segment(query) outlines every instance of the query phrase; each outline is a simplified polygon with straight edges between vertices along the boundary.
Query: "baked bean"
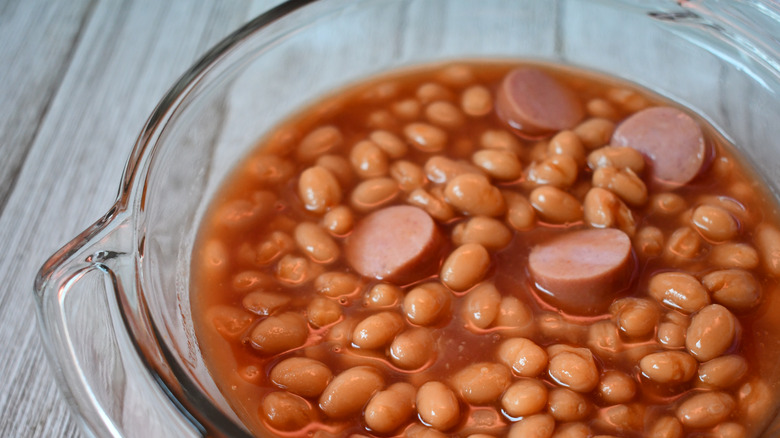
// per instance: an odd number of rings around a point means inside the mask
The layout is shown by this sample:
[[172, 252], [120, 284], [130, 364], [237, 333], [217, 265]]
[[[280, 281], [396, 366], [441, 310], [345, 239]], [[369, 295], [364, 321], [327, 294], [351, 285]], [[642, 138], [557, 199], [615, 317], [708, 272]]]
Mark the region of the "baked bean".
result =
[[644, 96], [635, 91], [624, 88], [613, 88], [608, 90], [605, 97], [611, 102], [617, 105], [621, 108], [630, 113], [634, 113], [647, 107], [651, 104]]
[[687, 207], [687, 202], [678, 194], [667, 192], [656, 194], [650, 198], [649, 204], [653, 213], [663, 214], [661, 215], [671, 216], [679, 214]]
[[657, 332], [657, 338], [659, 343], [670, 349], [677, 348], [683, 348], [685, 345], [685, 337], [689, 321], [688, 317], [675, 311], [670, 311], [665, 315], [663, 321], [659, 324]]
[[413, 146], [422, 152], [431, 153], [440, 152], [446, 147], [448, 140], [446, 132], [442, 129], [426, 123], [416, 122], [405, 126], [403, 132], [406, 139]]
[[313, 264], [306, 258], [287, 254], [280, 259], [276, 267], [276, 278], [280, 281], [289, 285], [298, 285], [306, 283], [317, 277], [323, 268], [319, 265]]
[[417, 100], [409, 98], [411, 99], [406, 99], [396, 102], [391, 105], [391, 109], [394, 115], [402, 119], [409, 121], [417, 119], [420, 115], [422, 110], [421, 104]]
[[639, 253], [647, 257], [653, 257], [661, 254], [664, 247], [664, 238], [663, 231], [656, 227], [652, 226], [646, 226], [638, 230], [634, 239], [634, 246]]
[[417, 99], [423, 104], [427, 104], [439, 100], [454, 100], [454, 94], [447, 88], [438, 83], [430, 82], [426, 82], [418, 87], [416, 94]]
[[462, 312], [463, 319], [468, 323], [480, 329], [485, 329], [490, 326], [497, 316], [499, 312], [499, 307], [502, 299], [501, 295], [493, 284], [485, 282], [475, 287], [466, 294], [463, 301]]
[[634, 432], [632, 436], [642, 431], [644, 424], [645, 406], [637, 403], [621, 404], [609, 406], [598, 411], [596, 415], [596, 419], [593, 422], [594, 428], [606, 430], [624, 436], [626, 436], [622, 434]]
[[601, 118], [591, 118], [581, 123], [576, 127], [573, 130], [587, 149], [592, 150], [603, 146], [609, 144], [610, 140], [615, 129], [615, 124], [613, 121]]
[[710, 304], [710, 298], [708, 292], [697, 279], [689, 274], [681, 272], [664, 272], [655, 275], [650, 280], [648, 287], [648, 292], [651, 297], [671, 308], [676, 309], [688, 314], [692, 313]]
[[415, 410], [414, 405], [416, 393], [416, 389], [410, 384], [403, 382], [399, 382], [390, 386], [385, 390], [377, 392], [368, 403], [365, 410], [364, 417], [366, 423], [372, 430], [382, 434], [386, 434], [398, 429], [407, 422], [410, 417]]
[[373, 103], [381, 103], [396, 97], [399, 93], [401, 88], [399, 83], [393, 81], [391, 82], [383, 82], [375, 85], [362, 92], [360, 96], [362, 100]]
[[675, 417], [669, 416], [665, 416], [656, 420], [649, 428], [647, 436], [649, 438], [683, 438], [683, 427], [679, 420]]
[[404, 327], [404, 322], [402, 316], [395, 312], [388, 311], [375, 314], [368, 317], [356, 325], [352, 337], [353, 344], [358, 348], [375, 349], [388, 345], [394, 338]]
[[717, 426], [711, 433], [708, 437], [715, 438], [747, 438], [747, 429], [739, 423], [731, 422], [726, 422]]
[[233, 277], [231, 283], [233, 290], [240, 293], [244, 293], [262, 288], [265, 289], [272, 288], [275, 280], [267, 273], [251, 270], [247, 271], [243, 271]]
[[589, 326], [586, 344], [596, 354], [602, 357], [613, 357], [623, 350], [623, 345], [616, 324], [610, 320], [601, 320]]
[[371, 288], [367, 293], [365, 301], [368, 308], [382, 308], [394, 306], [400, 302], [403, 294], [400, 288], [396, 285], [385, 283], [379, 283]]
[[711, 241], [717, 242], [721, 242], [729, 240], [735, 237], [739, 231], [739, 224], [735, 218], [726, 210], [717, 206], [707, 205], [701, 205], [693, 211], [692, 223], [702, 235], [702, 236]]
[[246, 262], [259, 266], [265, 266], [275, 261], [281, 257], [293, 251], [296, 245], [294, 239], [286, 233], [279, 231], [274, 231], [263, 241], [258, 245], [254, 251], [251, 251], [246, 254]]
[[361, 212], [367, 212], [378, 208], [388, 204], [396, 198], [399, 192], [399, 188], [398, 184], [394, 179], [385, 177], [379, 177], [365, 180], [357, 185], [351, 194], [351, 205], [357, 210]]
[[776, 402], [776, 390], [772, 388], [769, 384], [762, 379], [756, 376], [751, 376], [748, 380], [740, 386], [736, 394], [738, 403], [738, 415], [748, 424], [755, 424], [771, 412], [774, 413], [777, 407]]
[[484, 175], [471, 173], [466, 173], [455, 177], [447, 183], [444, 194], [445, 200], [458, 210], [470, 215], [498, 216], [503, 214], [506, 210], [506, 205], [502, 195], [498, 188], [490, 184], [489, 180]]
[[583, 420], [590, 414], [591, 406], [588, 401], [583, 395], [566, 388], [554, 388], [549, 391], [548, 398], [548, 411], [558, 422], [578, 421]]
[[486, 149], [491, 149], [508, 150], [517, 153], [521, 150], [521, 145], [516, 136], [509, 132], [502, 130], [486, 130], [480, 137], [480, 146]]
[[463, 112], [468, 115], [474, 117], [479, 117], [484, 116], [492, 112], [493, 108], [493, 99], [489, 90], [489, 89], [481, 85], [474, 85], [464, 90], [461, 95], [460, 106]]
[[761, 286], [751, 273], [740, 269], [729, 269], [711, 272], [702, 278], [702, 284], [707, 288], [715, 302], [723, 305], [733, 311], [747, 311], [757, 306], [761, 299]]
[[455, 212], [450, 205], [441, 198], [426, 190], [421, 188], [413, 190], [407, 197], [407, 203], [411, 205], [419, 207], [426, 211], [433, 218], [441, 222], [447, 222], [455, 216]]
[[253, 193], [253, 199], [237, 199], [227, 203], [220, 207], [217, 217], [220, 226], [233, 229], [246, 229], [258, 225], [270, 215], [276, 201], [276, 195], [270, 192], [264, 191]]
[[361, 282], [360, 278], [353, 274], [345, 272], [335, 271], [324, 273], [315, 278], [314, 287], [317, 292], [328, 297], [336, 298], [355, 294], [361, 288]]
[[199, 254], [195, 254], [199, 257], [199, 269], [205, 274], [217, 278], [221, 278], [226, 274], [229, 263], [230, 257], [227, 247], [223, 242], [217, 239], [209, 239], [203, 246]]
[[518, 193], [510, 191], [504, 191], [502, 194], [505, 200], [507, 207], [506, 222], [513, 228], [517, 230], [526, 230], [533, 227], [535, 223], [535, 210], [529, 201], [522, 195]]
[[386, 175], [388, 171], [388, 157], [384, 151], [377, 145], [373, 142], [368, 140], [363, 140], [354, 145], [350, 152], [349, 158], [352, 166], [356, 174], [362, 178], [372, 178]]
[[585, 150], [583, 145], [578, 136], [572, 131], [566, 130], [561, 131], [551, 138], [547, 147], [547, 151], [548, 155], [566, 155], [572, 158], [578, 166], [582, 165], [585, 161]]
[[421, 420], [438, 430], [445, 431], [453, 427], [459, 422], [460, 410], [459, 404], [454, 392], [444, 384], [438, 381], [429, 381], [421, 386], [418, 390], [416, 398], [416, 407]]
[[509, 416], [518, 418], [535, 414], [543, 410], [547, 404], [548, 396], [548, 391], [545, 385], [539, 379], [521, 379], [511, 384], [506, 390], [501, 398], [501, 405], [503, 409]]
[[615, 370], [605, 371], [600, 380], [597, 389], [602, 400], [609, 404], [619, 404], [629, 402], [636, 394], [636, 384], [632, 377], [623, 372]]
[[228, 341], [234, 341], [240, 338], [248, 327], [252, 324], [255, 319], [254, 315], [239, 308], [228, 306], [219, 305], [209, 308], [205, 319], [210, 322], [215, 331]]
[[698, 363], [694, 357], [687, 353], [679, 351], [664, 351], [647, 355], [640, 360], [639, 365], [643, 375], [654, 382], [665, 384], [676, 384], [688, 382], [696, 375]]
[[344, 371], [331, 380], [319, 398], [319, 408], [327, 415], [332, 418], [344, 418], [352, 414], [360, 412], [375, 392], [379, 391], [384, 385], [384, 380], [381, 374], [377, 369], [370, 366], [355, 366]]
[[277, 155], [269, 154], [265, 154], [256, 157], [250, 160], [248, 166], [248, 171], [253, 178], [259, 183], [264, 186], [272, 186], [291, 179], [295, 171], [294, 164], [289, 160]]
[[780, 276], [780, 231], [773, 226], [762, 223], [757, 226], [755, 232], [754, 241], [760, 253], [763, 266], [773, 276]]
[[472, 287], [480, 281], [486, 274], [490, 266], [490, 257], [484, 246], [476, 243], [467, 243], [456, 248], [446, 259], [442, 265], [440, 276], [442, 282], [454, 291], [464, 291]]
[[332, 372], [326, 365], [319, 361], [304, 357], [291, 357], [283, 360], [275, 365], [272, 369], [269, 375], [270, 380], [279, 387], [299, 396], [306, 397], [315, 397], [320, 395], [324, 390], [332, 377]]
[[744, 243], [723, 243], [712, 248], [709, 255], [709, 260], [714, 266], [722, 268], [755, 269], [759, 264], [759, 255], [755, 248], [748, 244]]
[[462, 399], [471, 404], [482, 405], [495, 401], [509, 386], [511, 382], [511, 374], [508, 368], [501, 364], [485, 362], [468, 365], [453, 375], [451, 383]]
[[314, 261], [320, 263], [331, 263], [338, 258], [340, 251], [338, 246], [331, 236], [325, 230], [315, 223], [307, 222], [302, 222], [295, 228], [294, 237], [296, 242], [300, 250], [307, 255]]
[[340, 203], [342, 194], [341, 188], [338, 181], [332, 172], [324, 167], [320, 166], [313, 166], [303, 171], [299, 177], [298, 188], [298, 193], [306, 209], [315, 213], [323, 214], [332, 207], [336, 206]]
[[457, 176], [469, 173], [474, 173], [479, 174], [482, 172], [478, 168], [467, 162], [463, 161], [458, 161], [437, 155], [428, 159], [424, 166], [424, 170], [425, 174], [430, 181], [439, 184], [446, 184]]
[[408, 161], [401, 160], [395, 162], [391, 165], [390, 172], [391, 177], [396, 180], [401, 189], [402, 190], [407, 192], [424, 187], [427, 182], [427, 180], [422, 168], [416, 164]]
[[320, 156], [328, 153], [340, 147], [343, 143], [343, 137], [340, 131], [336, 126], [328, 125], [314, 129], [302, 139], [298, 146], [297, 153], [297, 159], [301, 162], [305, 163], [313, 160]]
[[405, 295], [403, 303], [403, 308], [407, 317], [412, 323], [425, 326], [430, 325], [438, 321], [449, 309], [451, 298], [451, 294], [445, 287], [438, 283], [434, 282], [423, 284], [415, 287]]
[[698, 373], [698, 378], [701, 383], [708, 387], [723, 389], [729, 388], [740, 382], [746, 375], [748, 371], [748, 363], [744, 358], [738, 355], [727, 355], [718, 357], [703, 363], [699, 366]]
[[544, 413], [524, 417], [513, 424], [509, 430], [508, 438], [548, 438], [552, 437], [555, 427], [555, 420], [551, 415]]
[[[588, 166], [594, 170], [605, 167], [612, 167], [618, 169], [630, 169], [634, 174], [638, 175], [643, 172], [645, 164], [644, 158], [639, 150], [629, 147], [606, 146], [595, 150], [589, 154], [587, 158]], [[667, 194], [659, 194], [658, 196], [664, 196]]]
[[610, 102], [601, 98], [592, 98], [586, 102], [586, 110], [589, 116], [613, 120], [617, 120], [619, 116], [618, 112]]
[[620, 169], [613, 167], [606, 166], [597, 168], [593, 174], [592, 182], [594, 187], [599, 187], [611, 190], [627, 203], [633, 206], [642, 206], [647, 200], [647, 189], [643, 181], [630, 169]]
[[347, 189], [353, 185], [355, 177], [351, 164], [347, 158], [337, 155], [323, 155], [317, 159], [315, 165], [326, 169], [331, 172], [338, 182], [342, 190], [343, 189]]
[[529, 197], [529, 201], [539, 215], [546, 221], [557, 224], [573, 223], [582, 220], [583, 216], [583, 208], [578, 200], [568, 193], [556, 187], [550, 186], [543, 186], [537, 188], [532, 191]]
[[453, 229], [452, 241], [457, 245], [469, 243], [476, 243], [480, 244], [490, 251], [500, 250], [508, 245], [512, 238], [512, 234], [502, 221], [483, 216], [477, 216], [459, 224]]
[[480, 168], [491, 177], [497, 180], [506, 181], [510, 181], [518, 179], [522, 174], [522, 165], [514, 152], [508, 150], [492, 149], [483, 149], [476, 152], [472, 157], [472, 162]]
[[261, 409], [264, 421], [268, 423], [274, 429], [285, 431], [289, 431], [300, 430], [311, 422], [316, 417], [312, 407], [308, 402], [302, 398], [284, 391], [276, 391], [268, 394], [263, 398]]
[[321, 297], [314, 297], [307, 306], [307, 315], [310, 324], [315, 327], [325, 327], [338, 321], [342, 316], [342, 311], [341, 306], [332, 300]]
[[530, 336], [533, 331], [533, 315], [530, 308], [522, 301], [516, 297], [512, 296], [507, 296], [502, 298], [499, 312], [495, 320], [494, 325], [503, 335], [512, 336]]
[[561, 344], [557, 344], [547, 348], [547, 352], [549, 357], [548, 372], [551, 378], [560, 385], [578, 392], [588, 392], [592, 390], [597, 386], [599, 379], [599, 374], [592, 354], [590, 350], [586, 348], [577, 348]]
[[323, 217], [322, 222], [322, 226], [335, 236], [343, 236], [350, 232], [354, 225], [354, 216], [351, 210], [345, 206], [338, 206], [327, 212]]
[[622, 230], [629, 236], [633, 236], [636, 231], [636, 224], [631, 210], [613, 193], [605, 188], [593, 187], [587, 193], [584, 200], [583, 213], [585, 221], [595, 228], [616, 228]]
[[291, 299], [289, 296], [278, 293], [261, 290], [257, 290], [246, 294], [242, 300], [243, 307], [251, 312], [262, 316], [266, 316], [281, 308], [289, 303]]
[[637, 298], [624, 298], [614, 302], [610, 307], [610, 311], [614, 316], [617, 326], [621, 333], [628, 337], [633, 339], [646, 337], [653, 334], [661, 314], [660, 310], [656, 304], [649, 300]]
[[436, 101], [429, 104], [425, 109], [425, 115], [428, 121], [443, 128], [452, 129], [458, 128], [464, 124], [464, 117], [459, 108], [453, 104], [447, 101]]
[[569, 155], [552, 155], [544, 159], [538, 163], [534, 163], [529, 167], [527, 175], [528, 180], [538, 185], [548, 185], [560, 188], [568, 188], [577, 180], [577, 164], [574, 158]]
[[589, 438], [593, 436], [593, 432], [588, 425], [582, 422], [570, 422], [568, 423], [564, 423], [557, 426], [555, 432], [552, 436], [552, 438]]
[[686, 334], [686, 349], [701, 362], [709, 361], [721, 355], [730, 348], [736, 337], [739, 328], [738, 323], [733, 314], [724, 307], [718, 304], [712, 304], [703, 308], [693, 315]]
[[439, 431], [423, 425], [417, 423], [412, 425], [404, 431], [404, 438], [447, 438], [447, 435]]
[[397, 159], [405, 156], [408, 151], [408, 146], [397, 136], [391, 132], [383, 130], [374, 130], [369, 136], [370, 141], [376, 145], [389, 157], [393, 159]]
[[365, 127], [371, 129], [376, 129], [387, 130], [396, 129], [398, 125], [398, 122], [390, 112], [386, 110], [381, 109], [379, 110], [371, 111], [366, 118], [365, 123]]
[[574, 344], [579, 344], [586, 334], [586, 326], [574, 323], [560, 313], [556, 312], [541, 312], [536, 315], [537, 325], [540, 333], [544, 338], [557, 340], [560, 342], [566, 342]]
[[688, 226], [684, 226], [674, 231], [668, 239], [665, 251], [668, 256], [674, 259], [690, 260], [698, 256], [702, 248], [702, 239], [698, 233]]
[[726, 420], [731, 414], [736, 404], [733, 398], [729, 395], [722, 392], [713, 391], [695, 394], [689, 397], [682, 402], [677, 409], [676, 416], [685, 427], [694, 428], [707, 428], [712, 427]]
[[462, 64], [453, 64], [443, 68], [440, 72], [437, 73], [436, 78], [443, 83], [455, 87], [464, 87], [474, 82], [477, 78], [473, 70], [470, 66]]
[[403, 369], [408, 370], [418, 369], [434, 358], [435, 354], [433, 351], [434, 339], [430, 330], [425, 328], [413, 328], [399, 334], [392, 342], [389, 350], [390, 360], [397, 366]]
[[291, 350], [303, 345], [308, 337], [309, 332], [306, 320], [298, 312], [286, 312], [281, 314], [267, 317], [261, 321], [253, 328], [249, 337], [252, 346], [256, 350], [265, 355], [272, 355]]

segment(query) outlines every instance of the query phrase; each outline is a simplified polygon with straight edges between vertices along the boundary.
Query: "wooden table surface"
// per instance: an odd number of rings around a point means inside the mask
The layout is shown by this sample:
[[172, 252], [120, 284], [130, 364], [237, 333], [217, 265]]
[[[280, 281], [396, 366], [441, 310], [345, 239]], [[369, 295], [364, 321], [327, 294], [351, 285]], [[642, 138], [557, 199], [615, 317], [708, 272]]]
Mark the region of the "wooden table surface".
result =
[[51, 254], [105, 213], [116, 197], [122, 170], [144, 122], [165, 92], [190, 65], [223, 37], [281, 0], [172, 1], [74, 0], [0, 0], [0, 255], [0, 437], [67, 437], [83, 435], [58, 390], [40, 344], [34, 311], [33, 280], [38, 269]]

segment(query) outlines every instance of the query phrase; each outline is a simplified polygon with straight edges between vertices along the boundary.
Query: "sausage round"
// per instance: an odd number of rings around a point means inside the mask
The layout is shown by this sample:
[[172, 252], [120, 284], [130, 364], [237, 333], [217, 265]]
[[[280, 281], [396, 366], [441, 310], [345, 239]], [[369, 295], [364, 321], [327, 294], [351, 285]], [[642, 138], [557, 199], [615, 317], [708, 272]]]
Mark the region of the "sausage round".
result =
[[568, 312], [579, 314], [594, 314], [604, 310], [612, 301], [613, 297], [627, 286], [631, 277], [633, 266], [632, 248], [629, 237], [622, 231], [615, 229], [588, 229], [569, 233], [532, 248], [529, 258], [529, 269], [535, 283], [544, 298]]
[[615, 131], [610, 142], [614, 146], [627, 146], [635, 149], [642, 153], [650, 165], [650, 173], [657, 180], [665, 185], [674, 186], [685, 185], [697, 175], [705, 162], [706, 148], [703, 134], [699, 126], [693, 118], [678, 109], [670, 107], [652, 107], [638, 112], [621, 123]]
[[504, 77], [496, 96], [496, 112], [503, 121], [524, 136], [531, 137], [540, 137], [556, 131], [572, 128], [582, 119], [584, 112], [581, 102], [571, 90], [540, 69], [528, 67], [523, 67], [511, 71]]
[[372, 213], [357, 224], [351, 236], [347, 239], [345, 251], [347, 260], [354, 269], [365, 277], [401, 281], [408, 280], [410, 275], [424, 275], [419, 262], [425, 262], [436, 247], [440, 236], [433, 219], [422, 209], [410, 206], [393, 206]]

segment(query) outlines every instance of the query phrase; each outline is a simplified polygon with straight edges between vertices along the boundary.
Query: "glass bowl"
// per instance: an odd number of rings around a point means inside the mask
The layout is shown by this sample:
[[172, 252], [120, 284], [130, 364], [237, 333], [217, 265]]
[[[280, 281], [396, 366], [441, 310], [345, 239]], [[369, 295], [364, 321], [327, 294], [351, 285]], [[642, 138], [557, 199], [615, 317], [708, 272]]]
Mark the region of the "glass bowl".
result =
[[[122, 176], [117, 200], [103, 217], [53, 255], [37, 275], [35, 286], [43, 342], [61, 388], [88, 433], [98, 436], [249, 436], [246, 429], [228, 407], [204, 365], [194, 333], [189, 303], [189, 266], [196, 230], [210, 198], [226, 174], [271, 127], [310, 101], [364, 77], [399, 67], [461, 58], [528, 59], [568, 64], [612, 75], [645, 86], [700, 113], [734, 143], [776, 194], [780, 183], [780, 96], [780, 7], [770, 1], [733, 2], [610, 0], [595, 1], [475, 0], [292, 0], [264, 13], [214, 47], [180, 79], [163, 98], [141, 133]], [[777, 421], [760, 429], [761, 436], [778, 436], [780, 427]], [[776, 363], [780, 352], [767, 351], [767, 364]]]

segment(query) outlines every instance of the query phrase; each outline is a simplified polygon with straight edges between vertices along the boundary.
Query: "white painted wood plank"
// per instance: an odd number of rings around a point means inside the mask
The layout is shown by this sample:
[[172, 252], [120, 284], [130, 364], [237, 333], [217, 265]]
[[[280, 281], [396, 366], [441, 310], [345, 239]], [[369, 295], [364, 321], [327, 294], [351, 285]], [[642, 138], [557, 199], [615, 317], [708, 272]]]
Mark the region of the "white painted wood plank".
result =
[[[28, 75], [1, 67], [0, 98], [12, 96], [16, 111], [25, 109], [22, 101], [43, 101], [48, 109], [38, 125], [25, 124], [30, 139], [34, 138], [15, 182], [0, 221], [0, 244], [2, 248], [0, 280], [4, 286], [0, 293], [0, 344], [4, 350], [0, 358], [0, 436], [77, 436], [79, 432], [56, 388], [43, 358], [33, 314], [31, 287], [34, 274], [47, 256], [105, 212], [115, 197], [121, 173], [136, 136], [151, 111], [167, 89], [205, 50], [250, 18], [246, 1], [216, 2], [185, 1], [99, 2], [89, 16], [67, 67], [53, 67], [56, 59], [32, 59], [46, 51], [4, 50], [18, 64], [37, 71]], [[52, 33], [52, 28], [72, 29], [59, 17], [43, 20], [40, 9], [51, 2], [17, 2], [0, 5], [0, 17], [7, 17], [12, 26], [0, 26], [0, 38], [7, 43], [25, 33], [13, 33], [13, 29], [27, 28], [29, 34], [40, 35], [40, 40], [17, 42], [20, 47], [38, 44], [49, 48], [64, 45], [63, 37]], [[43, 92], [17, 97], [18, 89], [35, 89], [30, 83], [48, 67], [57, 74], [48, 80], [57, 91], [49, 100]], [[0, 140], [15, 134], [7, 124], [0, 124]], [[74, 2], [62, 2], [62, 9], [75, 8]], [[56, 15], [59, 9], [52, 7], [50, 13]]]

